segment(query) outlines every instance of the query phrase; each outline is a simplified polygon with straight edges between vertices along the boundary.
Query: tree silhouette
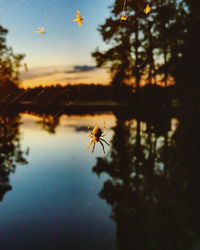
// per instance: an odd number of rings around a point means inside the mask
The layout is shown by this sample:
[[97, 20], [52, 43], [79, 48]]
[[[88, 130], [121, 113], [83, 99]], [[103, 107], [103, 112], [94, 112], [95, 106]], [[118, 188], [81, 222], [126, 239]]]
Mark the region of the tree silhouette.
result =
[[[109, 49], [101, 53], [98, 48], [91, 54], [96, 60], [98, 68], [107, 64], [110, 68], [112, 80], [111, 83], [116, 89], [120, 89], [123, 84], [130, 83], [138, 91], [142, 82], [152, 84], [158, 84], [161, 82], [166, 88], [168, 85], [168, 79], [172, 78], [179, 83], [184, 88], [184, 84], [180, 81], [185, 77], [181, 77], [181, 72], [188, 64], [187, 60], [190, 55], [194, 54], [198, 47], [198, 39], [194, 39], [199, 26], [199, 5], [196, 1], [160, 0], [148, 0], [152, 10], [146, 15], [143, 11], [147, 3], [146, 1], [136, 0], [127, 0], [125, 8], [123, 11], [123, 1], [116, 0], [111, 8], [111, 17], [107, 18], [104, 24], [100, 26], [99, 30], [104, 41], [110, 45]], [[187, 74], [188, 78], [191, 76], [193, 71], [197, 72], [197, 62], [199, 56], [195, 56], [196, 62], [190, 61], [191, 74]], [[127, 16], [127, 20], [121, 22], [120, 17], [123, 13]], [[190, 48], [193, 43], [194, 48]], [[193, 53], [190, 53], [192, 49]]]
[[[8, 93], [14, 90], [16, 90], [17, 87], [20, 83], [19, 73], [19, 69], [22, 65], [22, 61], [23, 61], [25, 55], [21, 54], [14, 54], [13, 50], [11, 47], [7, 47], [6, 43], [6, 39], [5, 37], [9, 31], [0, 25], [0, 88], [1, 92], [0, 96], [1, 98], [5, 96]], [[25, 68], [27, 68], [25, 64], [24, 63]]]
[[123, 1], [116, 0], [112, 8], [111, 13], [111, 17], [107, 19], [104, 25], [100, 26], [99, 30], [101, 33], [104, 41], [114, 43], [114, 45], [104, 53], [99, 52], [98, 49], [91, 54], [95, 57], [97, 62], [97, 66], [100, 66], [111, 63], [111, 67], [112, 85], [117, 88], [119, 86], [124, 83], [124, 80], [129, 79], [135, 75], [136, 88], [139, 89], [139, 83], [141, 75], [138, 67], [141, 62], [143, 62], [142, 58], [143, 56], [143, 51], [141, 51], [141, 40], [139, 33], [141, 29], [141, 21], [144, 16], [143, 8], [145, 5], [145, 1], [127, 1], [126, 8], [123, 13], [128, 16], [127, 21], [123, 22], [120, 19], [121, 14], [122, 16]]
[[187, 13], [186, 18], [184, 18], [184, 24], [185, 41], [182, 47], [183, 47], [181, 52], [182, 56], [181, 56], [176, 69], [175, 68], [175, 73], [177, 78], [177, 82], [181, 87], [183, 84], [185, 91], [186, 95], [192, 91], [198, 91], [198, 93], [200, 89], [199, 80], [198, 65], [200, 54], [199, 48], [200, 38], [197, 33], [200, 28], [200, 5], [199, 1], [191, 0], [192, 1], [186, 0], [182, 1], [182, 5]]

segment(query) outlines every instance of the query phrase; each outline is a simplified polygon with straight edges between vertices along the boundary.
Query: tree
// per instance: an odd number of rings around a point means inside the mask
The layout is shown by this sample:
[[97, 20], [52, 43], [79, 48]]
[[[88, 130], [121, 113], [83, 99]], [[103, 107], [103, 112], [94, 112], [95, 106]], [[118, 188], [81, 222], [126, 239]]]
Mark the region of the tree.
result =
[[[20, 84], [19, 72], [19, 68], [22, 66], [22, 62], [24, 58], [25, 54], [14, 54], [13, 50], [11, 47], [7, 47], [6, 44], [6, 40], [5, 36], [7, 35], [8, 31], [8, 30], [4, 28], [0, 25], [0, 81], [0, 88], [6, 88], [9, 90], [15, 88]], [[25, 63], [24, 66], [26, 67]]]
[[145, 15], [143, 11], [145, 5], [145, 1], [127, 1], [126, 7], [123, 13], [129, 17], [125, 22], [120, 20], [120, 16], [122, 15], [123, 1], [116, 0], [112, 8], [111, 13], [111, 17], [106, 20], [105, 24], [100, 26], [99, 30], [101, 33], [104, 41], [112, 43], [113, 47], [109, 48], [106, 52], [102, 53], [98, 49], [92, 53], [92, 56], [95, 57], [97, 64], [99, 67], [103, 65], [108, 64], [110, 68], [112, 79], [111, 85], [117, 88], [127, 80], [134, 76], [135, 78], [136, 89], [139, 90], [139, 85], [141, 74], [138, 66], [143, 62], [143, 52], [141, 47], [141, 43], [143, 38], [140, 33], [142, 25], [141, 22]]
[[[190, 15], [194, 16], [198, 13], [192, 14], [192, 10], [195, 6], [190, 1], [166, 0], [148, 0], [152, 10], [146, 16], [144, 9], [146, 5], [146, 1], [136, 0], [127, 0], [125, 8], [123, 11], [123, 1], [117, 0], [111, 8], [111, 17], [107, 18], [104, 24], [100, 26], [99, 30], [104, 41], [110, 45], [109, 49], [104, 52], [100, 52], [98, 48], [92, 55], [96, 60], [98, 66], [100, 67], [107, 64], [110, 68], [112, 80], [111, 85], [118, 87], [128, 81], [132, 83], [133, 87], [135, 83], [136, 90], [140, 89], [141, 80], [144, 80], [150, 84], [164, 82], [164, 86], [167, 87], [169, 77], [173, 77], [177, 81], [179, 74], [177, 67], [180, 63], [183, 57], [184, 51], [184, 45], [191, 44], [187, 41], [186, 37], [194, 43], [196, 49], [198, 43], [194, 42], [192, 32], [189, 31]], [[128, 17], [126, 21], [121, 21], [120, 17], [123, 13]], [[156, 80], [159, 75], [160, 81]], [[192, 60], [190, 65], [193, 65]]]
[[196, 91], [200, 92], [200, 87], [199, 80], [200, 82], [199, 71], [199, 64], [200, 52], [199, 47], [200, 41], [200, 37], [198, 33], [200, 29], [200, 2], [195, 0], [185, 0], [181, 2], [182, 10], [185, 10], [184, 27], [185, 42], [182, 47], [181, 56], [178, 62], [177, 69], [176, 67], [175, 73], [177, 78], [177, 82], [181, 88], [182, 84], [186, 90], [186, 95], [188, 95], [188, 90], [193, 92]]

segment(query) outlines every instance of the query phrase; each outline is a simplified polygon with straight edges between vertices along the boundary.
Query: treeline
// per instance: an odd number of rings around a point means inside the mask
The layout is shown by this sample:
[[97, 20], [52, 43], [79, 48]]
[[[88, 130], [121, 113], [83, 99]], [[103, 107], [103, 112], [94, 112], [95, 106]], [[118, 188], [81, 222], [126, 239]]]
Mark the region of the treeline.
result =
[[[149, 0], [151, 11], [147, 14], [143, 13], [147, 2], [146, 0], [127, 0], [123, 11], [124, 1], [116, 0], [111, 8], [111, 13], [110, 17], [106, 19], [105, 23], [98, 28], [104, 41], [111, 45], [107, 51], [99, 51], [99, 49], [92, 53], [99, 67], [109, 65], [112, 78], [112, 86], [117, 89], [123, 84], [130, 83], [137, 92], [144, 83], [144, 82], [150, 85], [161, 84], [166, 87], [170, 85], [173, 81], [177, 84], [180, 90], [200, 91], [198, 67], [198, 63], [200, 56], [199, 43], [200, 45], [200, 36], [196, 36], [200, 29], [200, 1], [194, 0]], [[119, 21], [122, 15], [125, 15], [127, 19]]]
[[[115, 101], [119, 103], [134, 104], [136, 100], [136, 92], [132, 91], [132, 86], [122, 85], [118, 90], [118, 94], [116, 95], [115, 89], [111, 86], [98, 85], [94, 84], [88, 85], [89, 84], [71, 85], [70, 84], [64, 86], [58, 85], [54, 86], [42, 87], [38, 87], [25, 89], [16, 87], [11, 91], [6, 94], [6, 96], [4, 92], [0, 92], [0, 107], [16, 104], [33, 105], [37, 105], [41, 107], [73, 105], [73, 104], [90, 103], [95, 105], [98, 101], [105, 102], [105, 106], [107, 101]], [[178, 98], [178, 94], [176, 86], [173, 86], [166, 88], [154, 85], [155, 86], [146, 85], [140, 92], [140, 104], [148, 105], [170, 104], [172, 99]]]
[[54, 105], [64, 105], [80, 101], [89, 101], [108, 100], [112, 100], [113, 97], [112, 88], [111, 86], [95, 85], [94, 84], [88, 85], [87, 84], [73, 85], [67, 84], [69, 85], [63, 86], [60, 85], [44, 87], [39, 87], [24, 89], [19, 89], [17, 94], [19, 97], [16, 96], [16, 103], [31, 103], [41, 105], [45, 105], [49, 106]]

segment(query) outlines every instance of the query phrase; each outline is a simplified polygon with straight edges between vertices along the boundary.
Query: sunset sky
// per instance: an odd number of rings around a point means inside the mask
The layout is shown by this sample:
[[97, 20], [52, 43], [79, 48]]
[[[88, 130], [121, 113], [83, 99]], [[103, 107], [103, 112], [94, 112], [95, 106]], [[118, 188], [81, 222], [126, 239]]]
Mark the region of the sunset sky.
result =
[[[23, 87], [32, 87], [38, 85], [46, 85], [60, 83], [60, 84], [73, 83], [98, 83], [107, 84], [109, 81], [109, 75], [106, 69], [96, 69], [95, 64], [95, 60], [91, 57], [91, 53], [98, 47], [102, 50], [106, 49], [107, 45], [103, 42], [100, 34], [97, 30], [98, 26], [104, 23], [109, 14], [109, 8], [112, 4], [114, 0], [22, 0], [0, 0], [0, 7], [1, 25], [9, 30], [7, 37], [7, 45], [12, 47], [15, 53], [24, 53], [26, 56], [24, 61], [28, 64], [28, 72], [22, 70], [21, 75]], [[84, 17], [82, 28], [72, 21], [76, 16], [76, 10], [79, 10], [82, 17]], [[43, 25], [46, 33], [44, 35], [33, 32]]]

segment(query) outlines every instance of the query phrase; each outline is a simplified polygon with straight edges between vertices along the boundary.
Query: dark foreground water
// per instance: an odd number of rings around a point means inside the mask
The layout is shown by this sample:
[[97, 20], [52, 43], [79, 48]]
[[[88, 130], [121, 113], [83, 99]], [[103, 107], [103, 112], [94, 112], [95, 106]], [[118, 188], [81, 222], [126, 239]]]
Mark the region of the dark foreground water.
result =
[[[175, 116], [169, 116], [147, 120], [139, 118], [132, 118], [126, 119], [117, 114], [108, 113], [95, 115], [63, 115], [58, 118], [48, 115], [17, 114], [12, 116], [5, 116], [0, 118], [0, 217], [0, 249], [70, 249], [107, 250], [118, 249], [125, 250], [129, 249], [136, 250], [167, 250], [200, 249], [199, 198], [199, 170], [197, 165], [197, 141], [189, 124]], [[102, 148], [98, 142], [92, 157], [90, 153], [92, 147], [84, 153], [83, 151], [90, 141], [87, 126], [102, 126], [106, 121], [106, 139], [112, 147], [105, 146], [106, 156], [104, 160]], [[198, 124], [193, 124], [193, 128], [197, 130]]]

